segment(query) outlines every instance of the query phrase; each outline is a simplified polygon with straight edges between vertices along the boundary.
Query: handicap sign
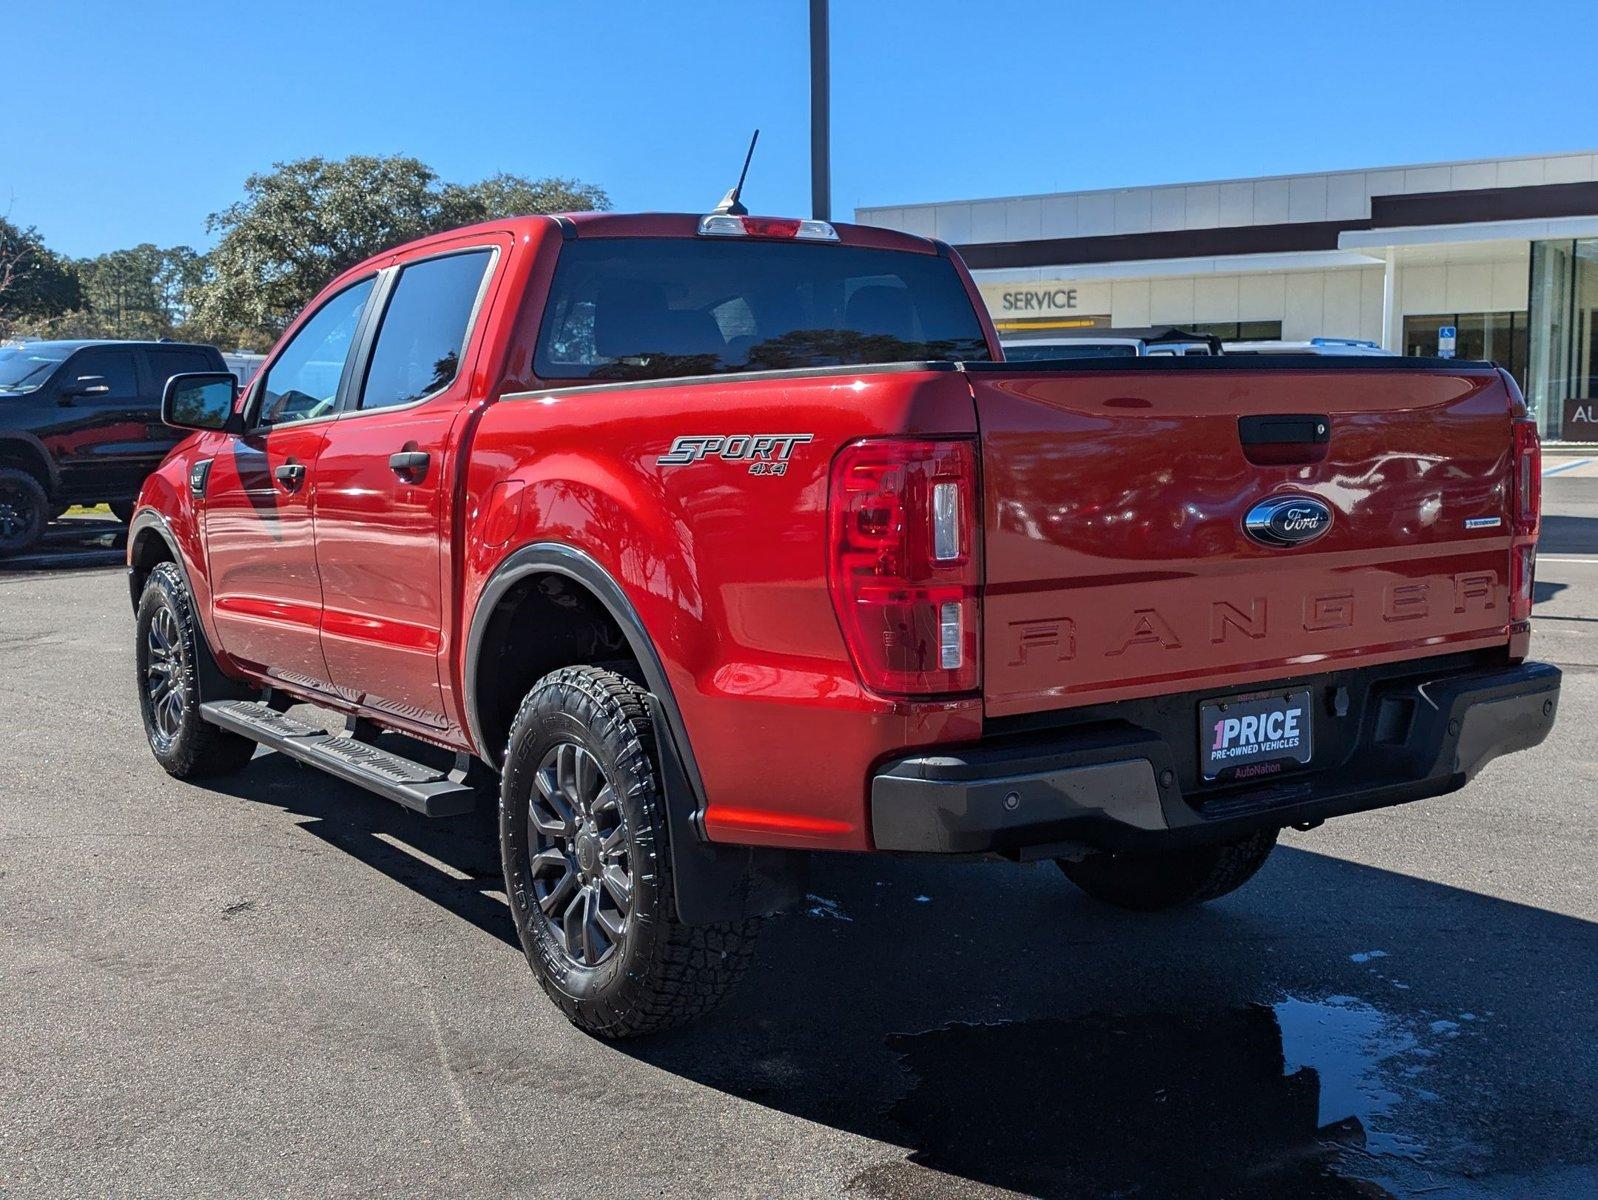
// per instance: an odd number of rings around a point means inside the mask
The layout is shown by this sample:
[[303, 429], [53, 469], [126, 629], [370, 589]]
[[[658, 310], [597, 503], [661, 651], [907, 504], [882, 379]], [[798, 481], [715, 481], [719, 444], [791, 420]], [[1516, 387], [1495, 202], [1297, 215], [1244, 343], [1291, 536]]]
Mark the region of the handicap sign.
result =
[[1445, 358], [1451, 358], [1455, 356], [1457, 328], [1449, 324], [1439, 327], [1438, 334], [1438, 357]]

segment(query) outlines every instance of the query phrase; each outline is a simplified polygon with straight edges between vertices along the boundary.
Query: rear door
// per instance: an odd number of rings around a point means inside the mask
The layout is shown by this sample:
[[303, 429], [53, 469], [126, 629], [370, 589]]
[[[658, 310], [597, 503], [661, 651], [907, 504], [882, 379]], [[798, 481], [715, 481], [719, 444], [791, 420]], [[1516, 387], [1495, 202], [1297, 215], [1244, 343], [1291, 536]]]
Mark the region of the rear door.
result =
[[445, 649], [443, 588], [448, 577], [445, 521], [450, 498], [452, 432], [472, 392], [477, 326], [497, 260], [510, 241], [480, 235], [395, 265], [369, 349], [357, 367], [344, 414], [329, 425], [317, 465], [316, 542], [324, 593], [323, 649], [332, 682], [341, 693], [368, 706], [426, 726], [443, 728], [448, 725], [440, 684], [440, 660]]
[[375, 274], [346, 286], [307, 316], [258, 377], [249, 395], [246, 432], [228, 443], [227, 450], [212, 460], [203, 503], [205, 540], [217, 632], [227, 653], [260, 671], [299, 685], [327, 690], [332, 687], [320, 643], [323, 598], [313, 539], [313, 503], [317, 488], [316, 465], [348, 384], [352, 351], [363, 328], [376, 283]]
[[[1510, 399], [1497, 371], [1479, 366], [1405, 370], [1374, 359], [1302, 360], [1305, 370], [1192, 358], [1136, 361], [1123, 368], [1084, 363], [1049, 371], [972, 366], [982, 442], [986, 511], [984, 687], [989, 715], [1000, 716], [1213, 686], [1219, 692], [1290, 675], [1503, 644], [1508, 620]], [[1245, 530], [1245, 518], [1263, 501], [1298, 497], [1326, 505], [1331, 523], [1316, 531], [1288, 513], [1288, 544]]]

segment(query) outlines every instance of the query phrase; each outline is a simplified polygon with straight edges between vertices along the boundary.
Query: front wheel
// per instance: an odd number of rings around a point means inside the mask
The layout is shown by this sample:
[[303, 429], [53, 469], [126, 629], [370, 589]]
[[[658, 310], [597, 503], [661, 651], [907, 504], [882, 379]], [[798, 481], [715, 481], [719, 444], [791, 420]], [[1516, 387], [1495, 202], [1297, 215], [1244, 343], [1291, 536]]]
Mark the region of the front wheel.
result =
[[53, 510], [45, 490], [34, 476], [25, 471], [13, 468], [0, 468], [0, 557], [23, 553], [34, 548], [42, 538]]
[[1072, 882], [1094, 899], [1130, 910], [1155, 911], [1203, 903], [1224, 896], [1245, 884], [1264, 864], [1276, 842], [1279, 831], [1271, 828], [1231, 842], [1165, 851], [1093, 854], [1081, 861], [1057, 860], [1059, 867]]
[[751, 919], [712, 925], [684, 925], [675, 911], [663, 789], [655, 762], [655, 735], [644, 690], [611, 670], [571, 666], [539, 680], [521, 704], [509, 734], [500, 805], [502, 863], [511, 910], [528, 962], [544, 989], [574, 1024], [597, 1037], [621, 1038], [658, 1032], [690, 1021], [712, 1008], [731, 990], [747, 966], [760, 921]]

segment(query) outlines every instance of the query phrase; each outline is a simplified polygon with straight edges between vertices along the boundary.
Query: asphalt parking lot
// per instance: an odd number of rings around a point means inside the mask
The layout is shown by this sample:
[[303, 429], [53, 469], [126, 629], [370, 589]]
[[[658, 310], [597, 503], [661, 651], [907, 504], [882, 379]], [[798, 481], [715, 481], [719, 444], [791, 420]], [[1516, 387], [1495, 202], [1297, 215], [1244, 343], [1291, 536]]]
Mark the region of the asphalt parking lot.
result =
[[1464, 793], [1291, 834], [1252, 885], [1204, 910], [1148, 918], [1095, 908], [1050, 867], [926, 864], [873, 857], [817, 861], [808, 909], [770, 924], [753, 973], [731, 1004], [699, 1027], [638, 1044], [606, 1046], [572, 1030], [536, 988], [514, 939], [484, 822], [432, 823], [271, 755], [205, 788], [166, 778], [146, 750], [134, 703], [130, 612], [111, 525], [56, 531], [44, 557], [0, 570], [0, 1193], [18, 1196], [859, 1196], [1598, 1197], [1598, 837], [1598, 471], [1549, 462], [1534, 653], [1566, 670], [1559, 727], [1541, 749], [1495, 763]]

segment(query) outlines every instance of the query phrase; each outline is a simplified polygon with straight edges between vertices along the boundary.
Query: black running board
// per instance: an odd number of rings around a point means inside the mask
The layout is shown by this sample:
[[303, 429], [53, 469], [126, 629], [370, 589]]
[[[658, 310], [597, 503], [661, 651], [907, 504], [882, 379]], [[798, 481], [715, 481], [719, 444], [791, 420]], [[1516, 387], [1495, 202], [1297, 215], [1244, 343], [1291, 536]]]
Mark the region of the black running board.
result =
[[455, 775], [403, 757], [347, 735], [332, 734], [277, 711], [263, 703], [241, 700], [220, 700], [201, 704], [203, 719], [430, 817], [461, 816], [474, 810], [477, 790]]

